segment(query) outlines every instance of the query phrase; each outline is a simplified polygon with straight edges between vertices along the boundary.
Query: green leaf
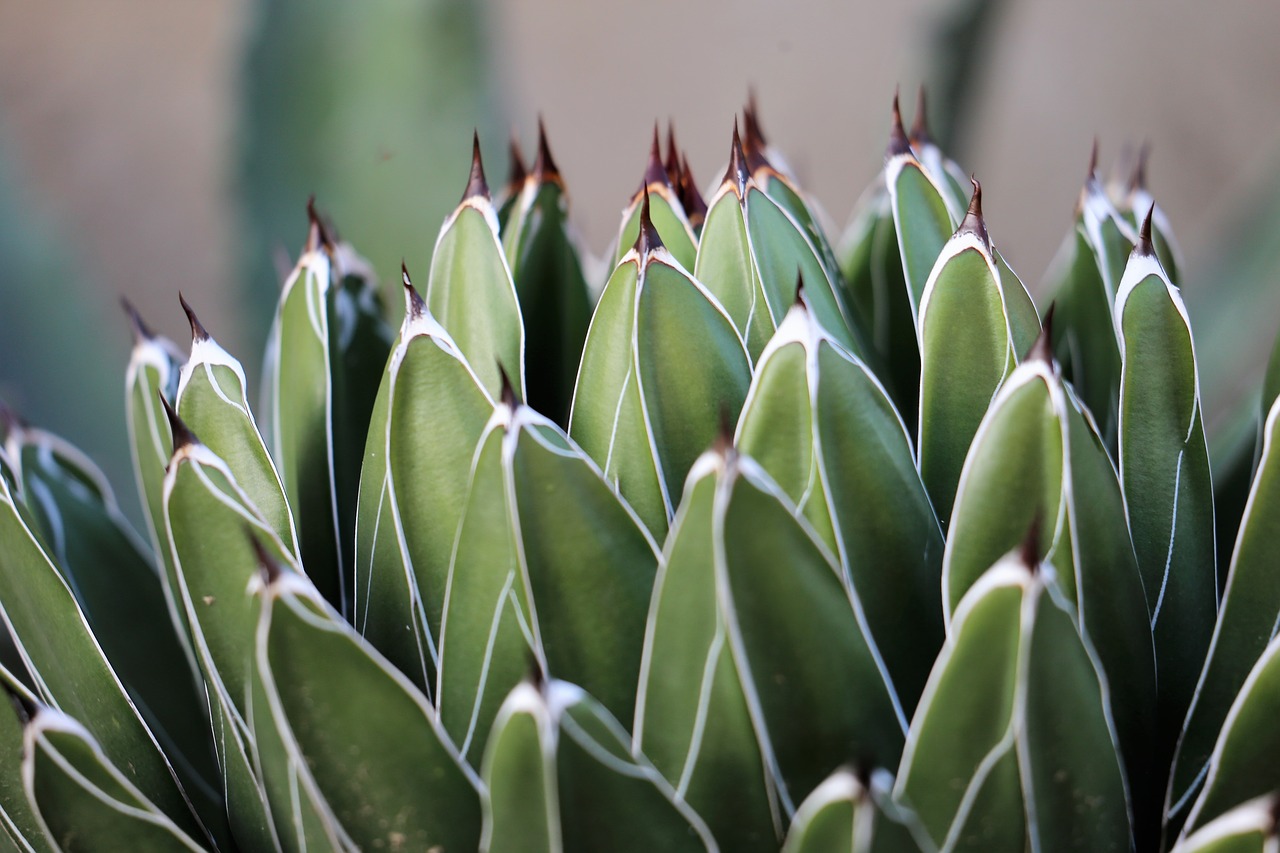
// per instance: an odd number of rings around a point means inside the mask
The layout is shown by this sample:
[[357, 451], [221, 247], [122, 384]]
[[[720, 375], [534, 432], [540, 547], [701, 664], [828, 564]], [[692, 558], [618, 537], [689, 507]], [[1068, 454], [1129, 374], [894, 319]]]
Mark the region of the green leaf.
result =
[[1251, 800], [1223, 814], [1190, 836], [1181, 840], [1172, 849], [1172, 853], [1268, 853], [1273, 849], [1276, 836], [1276, 806], [1274, 794]]
[[483, 775], [488, 791], [481, 851], [540, 851], [570, 853], [653, 851], [712, 851], [718, 848], [700, 818], [676, 796], [658, 773], [644, 759], [630, 754], [630, 738], [612, 717], [578, 687], [555, 680], [540, 687], [524, 682], [513, 690], [501, 708], [484, 758]]
[[526, 643], [544, 669], [588, 686], [610, 712], [619, 716], [633, 713], [647, 608], [650, 601], [656, 561], [656, 547], [632, 511], [617, 496], [596, 466], [550, 421], [528, 407], [508, 399], [498, 405], [476, 451], [471, 485], [451, 567], [442, 646], [439, 699], [443, 721], [468, 756], [479, 753], [497, 704], [526, 668]]
[[827, 778], [798, 808], [781, 853], [912, 853], [937, 850], [914, 816], [889, 800], [889, 791], [894, 781], [884, 770], [872, 773], [867, 785], [848, 769], [841, 769]]
[[566, 425], [581, 354], [591, 316], [592, 303], [583, 269], [583, 252], [568, 221], [569, 199], [562, 179], [550, 157], [544, 133], [540, 133], [538, 160], [514, 203], [510, 220], [503, 230], [503, 245], [513, 274], [526, 334], [526, 380], [529, 404], [562, 425]]
[[0, 616], [6, 624], [31, 675], [39, 686], [42, 701], [84, 722], [108, 756], [146, 796], [188, 832], [203, 836], [189, 803], [178, 784], [173, 771], [106, 658], [74, 596], [35, 531], [32, 522], [6, 477], [0, 477]]
[[24, 717], [28, 709], [39, 705], [39, 699], [7, 669], [0, 665], [0, 688], [13, 703], [14, 707], [0, 709], [0, 841], [9, 838], [12, 842], [12, 849], [18, 851], [37, 851], [43, 853], [54, 850], [46, 838], [44, 831], [26, 793], [21, 773], [24, 745]]
[[746, 396], [751, 374], [749, 355], [724, 308], [658, 241], [653, 228], [646, 228], [638, 245], [616, 268], [599, 301], [588, 334], [579, 371], [569, 433], [597, 463], [655, 536], [662, 536], [674, 511], [674, 500], [693, 461], [714, 440], [722, 411], [734, 420]]
[[1242, 519], [1228, 571], [1224, 595], [1207, 656], [1178, 747], [1170, 788], [1169, 809], [1172, 814], [1181, 813], [1199, 787], [1214, 744], [1230, 707], [1252, 667], [1276, 633], [1276, 624], [1280, 617], [1280, 580], [1274, 568], [1280, 563], [1280, 451], [1275, 447], [1280, 438], [1280, 401], [1273, 404], [1264, 425], [1262, 454]]
[[70, 717], [49, 708], [40, 708], [25, 727], [22, 772], [25, 788], [49, 837], [63, 850], [115, 850], [125, 838], [133, 849], [151, 851], [199, 851], [203, 849], [156, 806], [109, 759], [87, 729]]
[[860, 319], [870, 355], [910, 431], [918, 426], [920, 355], [914, 311], [906, 284], [889, 195], [881, 174], [860, 200], [852, 222], [847, 230], [840, 249], [842, 270], [846, 291], [845, 301], [852, 316]]
[[1183, 829], [1184, 837], [1246, 802], [1280, 790], [1280, 767], [1273, 758], [1280, 753], [1280, 731], [1274, 723], [1280, 713], [1280, 639], [1273, 638], [1249, 674], [1230, 707], [1211, 755], [1203, 786], [1188, 816]]
[[265, 586], [257, 639], [257, 668], [278, 727], [288, 730], [319, 791], [347, 835], [359, 849], [474, 849], [480, 833], [480, 799], [475, 778], [460, 764], [456, 752], [439, 729], [425, 697], [353, 632], [304, 579], [286, 572]]
[[634, 743], [706, 822], [723, 850], [776, 851], [783, 824], [775, 770], [763, 760], [740, 673], [727, 642], [727, 626], [717, 594], [715, 505], [720, 465], [700, 463], [691, 473], [659, 567], [646, 634], [634, 728]]
[[975, 183], [974, 197], [964, 221], [940, 252], [919, 302], [919, 338], [921, 346], [921, 370], [918, 441], [920, 473], [944, 526], [950, 517], [955, 491], [969, 446], [999, 386], [1014, 368], [1030, 341], [1040, 331], [1035, 309], [1020, 282], [997, 257], [991, 245], [981, 213], [981, 188]]
[[196, 689], [197, 669], [187, 655], [187, 639], [172, 617], [161, 580], [145, 548], [122, 515], [102, 472], [72, 445], [41, 430], [18, 427], [10, 431], [6, 445], [18, 465], [27, 506], [64, 577], [83, 610], [93, 632], [143, 718], [165, 752], [207, 826], [216, 827], [225, 822], [225, 808], [219, 788], [205, 698]]
[[1120, 474], [1135, 549], [1151, 615], [1159, 677], [1159, 740], [1169, 755], [1185, 718], [1214, 628], [1218, 601], [1212, 485], [1203, 426], [1196, 359], [1188, 317], [1179, 292], [1169, 281], [1148, 246], [1135, 249], [1120, 285], [1115, 315], [1123, 362], [1119, 424]]
[[408, 290], [405, 322], [383, 379], [385, 397], [369, 432], [362, 511], [356, 539], [363, 556], [357, 566], [355, 627], [425, 691], [433, 689], [449, 565], [467, 490], [473, 451], [494, 404], [449, 334], [435, 321], [415, 292]]
[[735, 445], [762, 465], [812, 525], [839, 562], [864, 607], [867, 621], [906, 709], [913, 708], [944, 638], [938, 599], [943, 538], [914, 462], [914, 453], [907, 431], [886, 393], [867, 366], [834, 341], [803, 303], [793, 307], [760, 359], [738, 428]]
[[622, 221], [612, 259], [615, 266], [621, 263], [640, 237], [645, 205], [649, 207], [649, 217], [661, 241], [684, 270], [694, 269], [698, 243], [698, 239], [666, 171], [658, 158], [658, 142], [656, 125], [652, 149], [641, 189], [633, 196], [622, 214]]
[[903, 137], [899, 143], [896, 137], [890, 146], [884, 173], [912, 315], [914, 325], [918, 325], [927, 282], [938, 258], [956, 226], [948, 209], [946, 198], [932, 175], [927, 172]]
[[472, 168], [473, 179], [463, 200], [443, 225], [433, 253], [425, 299], [430, 311], [450, 333], [457, 346], [491, 396], [496, 397], [501, 391], [500, 364], [511, 376], [523, 394], [525, 378], [525, 335], [519, 299], [499, 234], [496, 213], [483, 180], [477, 146]]

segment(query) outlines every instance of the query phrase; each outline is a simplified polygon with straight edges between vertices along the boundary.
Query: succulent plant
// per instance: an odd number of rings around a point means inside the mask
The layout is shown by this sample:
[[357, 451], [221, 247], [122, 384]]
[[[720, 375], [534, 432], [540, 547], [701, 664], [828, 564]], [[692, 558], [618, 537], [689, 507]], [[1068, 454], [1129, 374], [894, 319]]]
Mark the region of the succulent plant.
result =
[[[182, 301], [193, 332], [189, 354], [148, 329], [135, 310], [125, 404], [147, 536], [134, 533], [94, 463], [65, 442], [0, 409], [0, 678], [16, 712], [0, 715], [0, 850], [42, 850], [835, 851], [1275, 851], [1280, 820], [1280, 347], [1263, 387], [1254, 465], [1214, 495], [1191, 324], [1179, 292], [1178, 248], [1138, 169], [1133, 186], [1106, 186], [1091, 171], [1051, 281], [1057, 306], [1042, 313], [994, 243], [982, 215], [982, 193], [928, 136], [922, 100], [910, 134], [895, 109], [885, 164], [839, 240], [764, 135], [753, 104], [734, 131], [725, 176], [703, 197], [673, 136], [658, 136], [600, 279], [569, 220], [568, 197], [541, 126], [536, 159], [493, 198], [476, 146], [463, 200], [443, 224], [423, 289], [402, 269], [404, 314], [397, 327], [369, 267], [312, 206], [306, 246], [282, 287], [256, 411], [244, 370]], [[1214, 516], [1226, 499], [1244, 510]]]

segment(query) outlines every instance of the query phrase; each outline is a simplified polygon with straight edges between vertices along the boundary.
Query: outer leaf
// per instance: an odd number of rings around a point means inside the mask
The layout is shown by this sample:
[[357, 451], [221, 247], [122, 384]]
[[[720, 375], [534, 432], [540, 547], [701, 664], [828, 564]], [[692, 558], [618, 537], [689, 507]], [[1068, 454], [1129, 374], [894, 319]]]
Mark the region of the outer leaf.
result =
[[895, 104], [895, 126], [886, 157], [885, 184], [889, 194], [901, 260], [914, 322], [918, 327], [920, 310], [928, 280], [938, 257], [956, 225], [947, 207], [946, 196], [912, 151], [902, 129]]
[[713, 851], [718, 849], [702, 821], [676, 795], [649, 763], [628, 753], [628, 736], [605, 710], [573, 685], [556, 681], [539, 688], [526, 683], [513, 690], [499, 713], [485, 758], [483, 774], [489, 792], [481, 850], [490, 853], [515, 850], [578, 853], [648, 851]]
[[[296, 575], [284, 574], [265, 587], [257, 637], [257, 665], [278, 727], [288, 730], [317, 787], [352, 842], [361, 849], [474, 849], [480, 830], [480, 802], [474, 777], [460, 765], [456, 752], [439, 730], [424, 696], [365, 643], [325, 603], [312, 586]], [[395, 732], [394, 746], [387, 739], [387, 732]]]
[[736, 446], [762, 464], [840, 560], [844, 573], [864, 605], [868, 623], [906, 709], [913, 708], [944, 638], [937, 597], [944, 540], [914, 462], [914, 453], [905, 427], [871, 370], [832, 339], [803, 304], [793, 307], [762, 356], [738, 428]]
[[1114, 316], [1124, 365], [1120, 394], [1119, 467], [1135, 549], [1147, 596], [1159, 670], [1160, 735], [1163, 748], [1171, 750], [1184, 719], [1212, 635], [1218, 601], [1212, 485], [1203, 428], [1195, 353], [1190, 326], [1180, 294], [1168, 280], [1146, 241], [1135, 249], [1121, 283]]
[[519, 299], [499, 234], [496, 213], [485, 185], [476, 145], [472, 169], [472, 178], [463, 201], [444, 223], [433, 253], [425, 299], [431, 312], [449, 332], [487, 391], [495, 397], [501, 389], [499, 364], [514, 377], [519, 389], [523, 392], [525, 371], [525, 335]]
[[674, 500], [693, 461], [714, 439], [722, 410], [734, 420], [745, 398], [751, 372], [748, 353], [722, 306], [658, 241], [653, 228], [645, 228], [637, 248], [626, 255], [607, 284], [593, 316], [579, 371], [569, 433], [599, 465], [655, 536], [663, 534], [674, 511]]
[[782, 849], [784, 853], [906, 853], [936, 849], [911, 814], [887, 800], [893, 780], [885, 771], [879, 771], [871, 776], [869, 788], [848, 769], [838, 771], [822, 783], [799, 807]]
[[355, 627], [425, 691], [433, 688], [449, 565], [465, 499], [473, 450], [494, 405], [455, 343], [410, 290], [405, 321], [383, 380], [385, 398], [369, 433], [361, 522], [357, 534], [362, 559], [357, 568]]
[[84, 721], [110, 759], [126, 771], [135, 785], [185, 830], [203, 836], [170, 766], [105, 657], [73, 595], [34, 530], [30, 517], [20, 508], [8, 477], [0, 477], [0, 614], [45, 702]]
[[582, 252], [567, 220], [569, 201], [562, 179], [550, 158], [544, 134], [540, 138], [539, 160], [520, 191], [507, 227], [503, 231], [503, 244], [519, 298], [526, 336], [527, 383], [530, 404], [562, 425], [567, 424], [577, 370], [591, 315], [592, 303], [583, 269]]
[[1280, 790], [1280, 767], [1274, 759], [1280, 752], [1280, 732], [1274, 723], [1280, 713], [1280, 639], [1273, 639], [1252, 669], [1229, 711], [1211, 756], [1203, 787], [1186, 821], [1183, 831], [1184, 837], [1247, 801]]
[[24, 745], [24, 721], [27, 710], [40, 704], [38, 698], [7, 669], [0, 665], [0, 687], [14, 702], [14, 710], [22, 709], [17, 715], [6, 709], [0, 710], [0, 802], [0, 848], [6, 839], [11, 840], [11, 850], [44, 853], [55, 850], [47, 839], [24, 788], [21, 771]]
[[160, 810], [107, 757], [87, 729], [66, 715], [46, 708], [37, 712], [25, 729], [22, 774], [27, 793], [48, 836], [63, 850], [115, 850], [123, 838], [135, 849], [151, 851], [198, 851], [203, 849]]
[[644, 209], [647, 201], [649, 208], [649, 217], [660, 238], [680, 265], [687, 270], [694, 268], [698, 242], [694, 229], [660, 158], [656, 126], [655, 133], [641, 187], [631, 199], [623, 213], [612, 260], [615, 266], [622, 263], [631, 247], [635, 245], [643, 229]]
[[186, 636], [179, 637], [168, 607], [164, 588], [149, 555], [122, 515], [102, 472], [72, 445], [41, 430], [11, 429], [7, 443], [12, 458], [17, 459], [29, 509], [94, 633], [159, 744], [172, 761], [179, 778], [208, 826], [216, 827], [225, 822], [225, 805], [219, 792], [206, 701], [196, 689], [197, 672], [184, 653]]
[[945, 524], [949, 516], [964, 459], [974, 435], [1000, 384], [1011, 372], [1040, 329], [1035, 309], [1020, 282], [995, 255], [982, 220], [980, 187], [976, 184], [967, 216], [936, 259], [919, 302], [919, 338], [921, 346], [921, 373], [918, 438], [920, 471], [939, 516]]
[[1179, 745], [1170, 787], [1169, 808], [1174, 815], [1180, 813], [1198, 788], [1223, 720], [1252, 666], [1276, 634], [1280, 613], [1280, 580], [1274, 568], [1280, 563], [1280, 450], [1275, 446], [1280, 439], [1280, 401], [1274, 402], [1264, 425], [1262, 454], [1240, 527], [1226, 582], [1225, 592], [1205, 663]]

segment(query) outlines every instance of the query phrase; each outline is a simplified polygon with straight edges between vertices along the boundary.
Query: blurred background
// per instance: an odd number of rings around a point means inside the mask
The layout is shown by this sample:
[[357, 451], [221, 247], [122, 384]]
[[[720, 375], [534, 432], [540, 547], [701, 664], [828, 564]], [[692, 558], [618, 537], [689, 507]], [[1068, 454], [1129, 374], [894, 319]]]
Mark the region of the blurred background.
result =
[[653, 123], [672, 121], [701, 184], [712, 183], [726, 160], [733, 117], [753, 86], [766, 132], [839, 226], [881, 165], [893, 92], [900, 85], [909, 122], [916, 86], [927, 83], [933, 128], [959, 162], [982, 180], [989, 233], [1034, 293], [1070, 222], [1093, 140], [1099, 139], [1104, 171], [1126, 145], [1152, 144], [1149, 184], [1181, 239], [1211, 431], [1247, 400], [1280, 317], [1280, 145], [1280, 4], [1225, 0], [1209, 8], [1199, 0], [903, 0], [891, 4], [843, 0], [688, 0], [521, 2], [514, 0], [111, 0], [3, 0], [0, 4], [0, 395], [26, 417], [80, 443], [109, 471], [126, 505], [133, 500], [124, 435], [123, 374], [131, 339], [117, 300], [126, 295], [155, 327], [183, 342], [188, 334], [176, 295], [183, 291], [211, 332], [255, 374], [279, 283], [277, 263], [296, 254], [306, 232], [305, 203], [310, 193], [392, 286], [402, 256], [423, 279], [439, 225], [464, 189], [473, 127], [479, 129], [491, 185], [505, 180], [508, 138], [514, 132], [530, 157], [540, 114], [573, 199], [573, 216], [594, 252], [603, 252], [642, 173]]

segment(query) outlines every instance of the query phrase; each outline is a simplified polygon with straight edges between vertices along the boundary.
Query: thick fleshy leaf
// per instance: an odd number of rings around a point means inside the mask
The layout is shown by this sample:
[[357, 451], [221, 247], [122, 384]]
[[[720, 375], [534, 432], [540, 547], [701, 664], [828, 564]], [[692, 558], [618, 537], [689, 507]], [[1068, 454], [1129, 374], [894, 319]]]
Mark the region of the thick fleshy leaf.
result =
[[751, 370], [748, 352], [723, 307], [659, 242], [653, 227], [645, 227], [638, 244], [616, 268], [596, 307], [579, 369], [569, 433], [595, 461], [656, 537], [664, 534], [685, 476], [696, 458], [714, 440], [722, 412], [735, 421], [750, 382]]
[[1127, 256], [1137, 236], [1112, 205], [1095, 175], [1091, 172], [1081, 191], [1076, 219], [1047, 275], [1054, 295], [1059, 332], [1054, 348], [1064, 372], [1098, 422], [1109, 449], [1115, 450], [1121, 371], [1120, 352], [1115, 338], [1114, 308]]
[[151, 851], [199, 851], [203, 849], [148, 799], [104, 753], [87, 729], [75, 720], [50, 708], [41, 708], [25, 728], [22, 773], [25, 788], [49, 837], [63, 850], [104, 851], [116, 850], [125, 838], [132, 849]]
[[1033, 522], [1040, 520], [1041, 548], [1059, 568], [1058, 583], [1077, 609], [1111, 686], [1113, 707], [1143, 837], [1157, 833], [1162, 779], [1151, 773], [1151, 722], [1156, 700], [1156, 675], [1145, 595], [1124, 516], [1124, 504], [1116, 474], [1093, 423], [1058, 375], [1056, 365], [1045, 362], [1047, 346], [1037, 346], [1038, 356], [1027, 361], [1005, 382], [978, 432], [965, 465], [945, 553], [943, 575], [949, 611], [990, 566], [1022, 541]]
[[[21, 770], [23, 757], [25, 720], [31, 710], [39, 705], [39, 699], [7, 669], [0, 665], [0, 691], [6, 694], [7, 700], [0, 700], [0, 848], [6, 838], [12, 840], [12, 850], [41, 853], [51, 853], [54, 849], [47, 839], [25, 790]], [[5, 707], [12, 700], [13, 708]]]
[[798, 808], [781, 853], [920, 853], [937, 850], [914, 816], [888, 798], [894, 780], [884, 771], [873, 772], [867, 785], [848, 769], [841, 769], [825, 780]]
[[647, 203], [649, 218], [660, 239], [680, 265], [687, 270], [693, 269], [698, 246], [698, 239], [676, 188], [671, 184], [671, 177], [661, 161], [656, 125], [653, 140], [641, 186], [623, 211], [616, 244], [612, 253], [612, 265], [620, 264], [640, 237]]
[[540, 687], [523, 682], [514, 689], [501, 708], [484, 758], [483, 775], [488, 790], [481, 850], [490, 853], [506, 851], [545, 851], [549, 853], [595, 853], [599, 851], [713, 851], [718, 849], [702, 820], [682, 802], [652, 766], [629, 752], [630, 737], [606, 711], [578, 687], [555, 680]]
[[1181, 840], [1172, 849], [1171, 853], [1271, 853], [1275, 850], [1277, 835], [1276, 804], [1275, 795], [1270, 795], [1251, 800], [1221, 815], [1190, 836]]
[[449, 332], [457, 346], [491, 396], [496, 397], [501, 389], [500, 367], [506, 370], [523, 394], [525, 370], [525, 331], [518, 294], [499, 234], [496, 214], [485, 183], [476, 145], [471, 178], [464, 199], [445, 222], [435, 246], [425, 298], [429, 310]]
[[715, 514], [717, 592], [726, 625], [727, 638], [770, 771], [777, 776], [781, 802], [787, 814], [848, 755], [863, 756], [884, 766], [897, 761], [906, 721], [855, 592], [843, 583], [842, 572], [774, 482], [753, 460], [733, 453], [726, 459], [712, 453], [707, 464], [721, 465]]
[[368, 438], [357, 547], [355, 627], [425, 691], [433, 690], [449, 565], [466, 495], [473, 450], [494, 405], [450, 335], [437, 323], [414, 292], [408, 290], [405, 322], [388, 365]]
[[35, 531], [34, 522], [16, 497], [8, 477], [0, 477], [0, 615], [10, 632], [44, 702], [84, 722], [112, 762], [125, 771], [139, 790], [189, 833], [204, 837], [168, 762], [106, 658], [72, 592]]
[[1262, 656], [1253, 667], [1228, 712], [1209, 762], [1202, 789], [1185, 823], [1183, 835], [1193, 832], [1245, 802], [1280, 790], [1280, 765], [1274, 759], [1280, 752], [1280, 730], [1274, 723], [1280, 715], [1280, 639], [1272, 639]]
[[[913, 806], [937, 843], [947, 842], [949, 849], [1121, 851], [1130, 850], [1129, 799], [1109, 708], [1107, 684], [1091, 646], [1076, 626], [1074, 606], [1059, 593], [1052, 569], [1042, 565], [1031, 571], [1021, 558], [1011, 557], [997, 564], [972, 586], [956, 611], [949, 638], [912, 725], [896, 791]], [[991, 648], [1002, 649], [996, 668], [989, 665]], [[989, 680], [981, 686], [973, 684], [975, 676]]]
[[914, 431], [918, 424], [920, 353], [914, 312], [904, 276], [890, 199], [881, 174], [861, 200], [840, 247], [841, 265], [846, 291], [845, 302], [864, 329], [870, 356], [909, 429]]
[[775, 772], [763, 760], [740, 673], [727, 642], [727, 627], [717, 595], [715, 507], [719, 466], [699, 464], [691, 473], [666, 545], [655, 586], [646, 637], [634, 731], [634, 744], [676, 788], [676, 792], [704, 819], [724, 851], [777, 851], [783, 820], [777, 797]]
[[575, 381], [592, 309], [578, 238], [568, 222], [569, 198], [546, 144], [545, 134], [540, 135], [538, 160], [523, 185], [503, 233], [503, 243], [518, 294], [526, 339], [526, 380], [529, 404], [562, 425], [567, 425]]
[[596, 466], [549, 420], [509, 398], [498, 404], [473, 458], [472, 481], [452, 563], [442, 640], [439, 702], [444, 723], [469, 758], [480, 755], [497, 703], [527, 666], [529, 652], [548, 671], [583, 683], [618, 717], [634, 711], [645, 621], [655, 573], [656, 547], [632, 511], [617, 496]]
[[477, 846], [480, 830], [480, 798], [475, 777], [460, 764], [456, 751], [443, 735], [424, 696], [351, 630], [304, 579], [286, 572], [265, 586], [257, 639], [257, 667], [277, 725], [288, 732], [317, 787], [350, 840], [360, 849], [469, 850]]
[[362, 451], [378, 385], [390, 345], [391, 334], [382, 318], [382, 306], [370, 267], [347, 243], [333, 243], [312, 209], [312, 222], [305, 250], [283, 286], [271, 332], [266, 368], [272, 444], [289, 503], [294, 511], [301, 557], [310, 575], [331, 602], [347, 613], [353, 596], [353, 541]]
[[101, 471], [72, 445], [44, 431], [19, 427], [11, 430], [6, 443], [11, 457], [17, 461], [27, 505], [55, 561], [81, 607], [97, 640], [173, 767], [207, 826], [214, 827], [225, 820], [203, 691], [197, 692], [197, 670], [184, 652], [186, 642], [171, 616], [162, 582], [146, 548], [126, 522]]
[[1213, 633], [1218, 601], [1212, 485], [1201, 412], [1199, 381], [1191, 329], [1181, 295], [1165, 275], [1146, 241], [1136, 247], [1122, 279], [1116, 303], [1115, 319], [1123, 363], [1119, 416], [1119, 467], [1133, 541], [1148, 601], [1159, 675], [1160, 744], [1169, 756], [1183, 723]]
[[957, 225], [948, 209], [946, 197], [936, 181], [920, 162], [905, 136], [895, 101], [893, 134], [886, 154], [885, 183], [889, 196], [903, 271], [912, 313], [913, 324], [917, 325], [927, 283], [938, 257]]
[[921, 343], [921, 370], [918, 439], [920, 473], [944, 526], [950, 516], [956, 488], [969, 446], [999, 386], [1010, 373], [1040, 330], [1035, 308], [1021, 283], [995, 254], [982, 219], [980, 187], [975, 183], [969, 210], [960, 227], [942, 249], [928, 278], [919, 306], [919, 339]]
[[865, 609], [866, 619], [906, 709], [913, 708], [944, 638], [938, 596], [944, 540], [914, 462], [914, 452], [905, 427], [884, 390], [867, 366], [848, 352], [821, 327], [806, 306], [794, 306], [761, 357], [738, 427], [736, 446], [760, 463], [801, 511], [839, 561]]
[[1169, 808], [1175, 815], [1183, 810], [1199, 786], [1217, 735], [1232, 703], [1254, 663], [1275, 635], [1280, 615], [1280, 578], [1274, 568], [1280, 564], [1280, 447], [1280, 400], [1273, 404], [1264, 426], [1262, 455], [1239, 530], [1228, 573], [1224, 597], [1208, 653], [1179, 745], [1170, 789]]

